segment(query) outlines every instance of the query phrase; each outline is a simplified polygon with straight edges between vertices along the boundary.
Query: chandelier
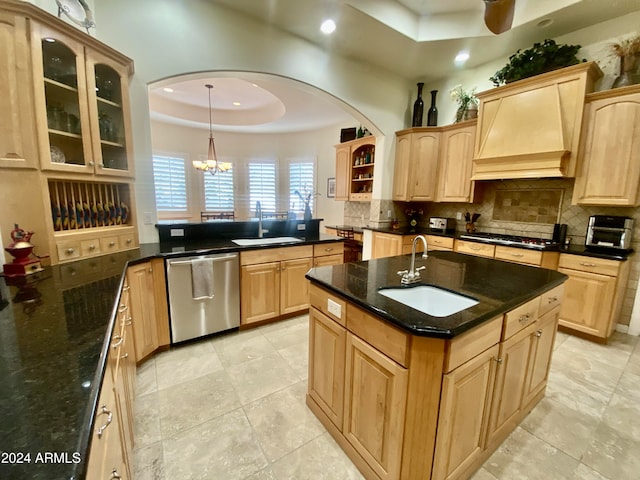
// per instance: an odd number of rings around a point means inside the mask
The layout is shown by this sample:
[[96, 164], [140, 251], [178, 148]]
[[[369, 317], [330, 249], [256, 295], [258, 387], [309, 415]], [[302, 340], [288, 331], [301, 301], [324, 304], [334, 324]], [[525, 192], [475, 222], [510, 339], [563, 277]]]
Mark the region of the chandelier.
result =
[[207, 160], [203, 161], [197, 160], [192, 162], [193, 167], [204, 172], [208, 172], [213, 175], [219, 172], [225, 172], [231, 169], [231, 163], [225, 162], [219, 162], [216, 155], [213, 135], [212, 124], [211, 93], [213, 85], [205, 84], [209, 92], [209, 124], [210, 130], [208, 152]]

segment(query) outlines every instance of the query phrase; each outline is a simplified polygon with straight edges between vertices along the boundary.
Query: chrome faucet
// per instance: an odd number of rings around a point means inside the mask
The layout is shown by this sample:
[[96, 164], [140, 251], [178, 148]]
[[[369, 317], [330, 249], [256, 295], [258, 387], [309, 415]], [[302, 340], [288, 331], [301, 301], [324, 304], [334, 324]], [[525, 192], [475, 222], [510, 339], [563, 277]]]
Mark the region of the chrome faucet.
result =
[[258, 219], [258, 238], [263, 238], [262, 218], [262, 214], [261, 203], [260, 201], [256, 201], [256, 215]]
[[420, 281], [420, 270], [427, 268], [423, 266], [415, 268], [415, 260], [417, 239], [421, 239], [424, 249], [422, 256], [423, 260], [424, 259], [428, 258], [427, 252], [428, 248], [426, 238], [422, 235], [417, 235], [414, 239], [412, 245], [412, 250], [410, 268], [409, 270], [398, 271], [397, 273], [402, 276], [401, 283], [404, 285], [411, 284]]

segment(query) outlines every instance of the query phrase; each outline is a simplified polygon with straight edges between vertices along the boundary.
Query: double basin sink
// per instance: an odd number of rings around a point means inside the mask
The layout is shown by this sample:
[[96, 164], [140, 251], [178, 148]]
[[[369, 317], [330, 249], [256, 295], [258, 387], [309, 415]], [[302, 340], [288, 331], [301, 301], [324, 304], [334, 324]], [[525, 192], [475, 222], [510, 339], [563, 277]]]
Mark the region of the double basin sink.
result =
[[297, 238], [293, 237], [274, 237], [270, 238], [261, 238], [239, 239], [233, 239], [232, 242], [240, 246], [258, 246], [263, 245], [278, 244], [293, 243], [302, 242], [302, 239]]

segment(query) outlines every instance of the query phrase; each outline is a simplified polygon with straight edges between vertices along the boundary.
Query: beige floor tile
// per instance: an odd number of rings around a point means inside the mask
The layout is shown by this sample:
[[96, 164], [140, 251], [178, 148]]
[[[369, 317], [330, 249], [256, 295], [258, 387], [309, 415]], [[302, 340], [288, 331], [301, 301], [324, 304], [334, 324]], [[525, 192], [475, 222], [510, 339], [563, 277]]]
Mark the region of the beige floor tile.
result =
[[251, 361], [229, 367], [228, 372], [235, 389], [243, 405], [280, 390], [293, 384], [299, 382], [299, 378], [282, 357], [277, 352]]
[[223, 366], [214, 349], [212, 344], [208, 341], [194, 343], [181, 346], [162, 353], [156, 357], [156, 370], [158, 389], [166, 388], [166, 387], [197, 378], [207, 374], [222, 370]]
[[272, 464], [272, 468], [279, 480], [360, 480], [364, 478], [327, 432]]
[[610, 403], [604, 412], [602, 420], [608, 427], [613, 429], [618, 432], [621, 436], [627, 437], [639, 443], [640, 443], [640, 404], [637, 399], [632, 399], [617, 393], [613, 395]]
[[556, 339], [554, 343], [554, 350], [558, 350], [563, 343], [570, 337], [570, 335], [566, 333], [558, 331], [556, 334]]
[[134, 404], [134, 420], [135, 444], [136, 448], [140, 448], [148, 446], [161, 440], [160, 417], [157, 412], [158, 396], [157, 392], [153, 392], [145, 395], [136, 397]]
[[621, 394], [640, 403], [640, 373], [635, 373], [630, 369], [628, 367], [621, 377], [616, 389], [616, 392]]
[[165, 476], [163, 454], [163, 447], [160, 441], [143, 448], [137, 448], [134, 452], [134, 469], [132, 474], [134, 479], [139, 480], [166, 480]]
[[156, 375], [155, 358], [151, 358], [147, 360], [136, 369], [136, 395], [144, 395], [153, 392], [157, 390], [157, 382]]
[[613, 479], [609, 479], [598, 472], [587, 466], [581, 463], [577, 467], [572, 480], [615, 480]]
[[301, 380], [306, 380], [308, 376], [308, 342], [301, 343], [298, 343], [278, 350], [278, 352]]
[[572, 410], [576, 411], [580, 411], [592, 417], [600, 417], [604, 411], [613, 393], [612, 387], [602, 388], [601, 386], [576, 379], [574, 373], [568, 370], [551, 367], [546, 390], [546, 397], [554, 400], [565, 405]]
[[221, 338], [213, 342], [213, 346], [219, 357], [224, 367], [236, 365], [277, 352], [273, 346], [264, 335], [257, 331], [246, 336], [242, 335], [234, 336], [226, 338]]
[[206, 422], [163, 441], [166, 479], [208, 479], [241, 480], [267, 467], [268, 463], [242, 409], [238, 409]]
[[582, 462], [593, 469], [611, 480], [637, 480], [639, 477], [638, 472], [640, 472], [640, 442], [621, 435], [614, 429], [602, 422], [595, 432], [594, 438], [590, 446], [584, 454]]
[[471, 480], [497, 480], [497, 478], [485, 469], [484, 468], [480, 468], [471, 478]]
[[296, 344], [307, 343], [308, 341], [308, 322], [295, 321], [284, 327], [273, 330], [267, 331], [264, 333], [265, 337], [269, 340], [276, 349], [282, 349]]
[[633, 339], [628, 339], [629, 335], [622, 334], [616, 331], [612, 336], [607, 345], [600, 344], [574, 336], [570, 336], [563, 344], [563, 350], [569, 353], [585, 356], [594, 360], [607, 364], [612, 368], [619, 370], [624, 369], [636, 343]]
[[529, 415], [521, 422], [521, 427], [552, 446], [579, 460], [589, 445], [600, 418], [591, 416], [582, 411], [572, 409], [561, 403], [549, 398], [543, 398]]
[[572, 478], [573, 472], [577, 469], [579, 462], [575, 459], [560, 451], [521, 428], [519, 426], [503, 443], [484, 464], [483, 468], [500, 480], [507, 479], [546, 480]]
[[260, 471], [250, 475], [243, 480], [278, 480], [270, 466]]
[[163, 439], [219, 416], [240, 407], [240, 402], [226, 371], [221, 371], [202, 376], [198, 378], [165, 388], [158, 391], [157, 414], [160, 418], [160, 431]]
[[272, 462], [291, 452], [302, 445], [324, 433], [324, 428], [318, 420], [305, 405], [306, 385], [300, 382], [291, 386], [244, 406], [245, 412], [268, 459]]

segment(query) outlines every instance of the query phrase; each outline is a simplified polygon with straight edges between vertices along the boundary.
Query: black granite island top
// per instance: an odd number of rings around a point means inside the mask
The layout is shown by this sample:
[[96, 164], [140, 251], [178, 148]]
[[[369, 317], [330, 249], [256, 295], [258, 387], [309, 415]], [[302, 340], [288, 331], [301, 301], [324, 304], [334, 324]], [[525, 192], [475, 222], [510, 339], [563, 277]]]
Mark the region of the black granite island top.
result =
[[498, 315], [502, 314], [563, 283], [569, 277], [556, 271], [447, 251], [432, 251], [426, 260], [416, 256], [416, 266], [427, 266], [421, 272], [422, 282], [414, 285], [433, 285], [475, 298], [479, 304], [447, 317], [434, 317], [413, 309], [381, 295], [378, 291], [384, 287], [400, 287], [400, 277], [397, 272], [409, 268], [411, 255], [407, 255], [311, 269], [306, 277], [316, 284], [344, 297], [349, 301], [416, 335], [443, 338], [452, 338]]
[[236, 245], [228, 239], [198, 239], [158, 244], [144, 244], [138, 249], [45, 268], [42, 272], [19, 278], [0, 277], [0, 458], [0, 479], [33, 480], [82, 479], [85, 471], [94, 415], [106, 365], [106, 359], [125, 269], [129, 265], [150, 259], [230, 251], [237, 251], [342, 241], [342, 237], [320, 234], [297, 243], [244, 247]]

